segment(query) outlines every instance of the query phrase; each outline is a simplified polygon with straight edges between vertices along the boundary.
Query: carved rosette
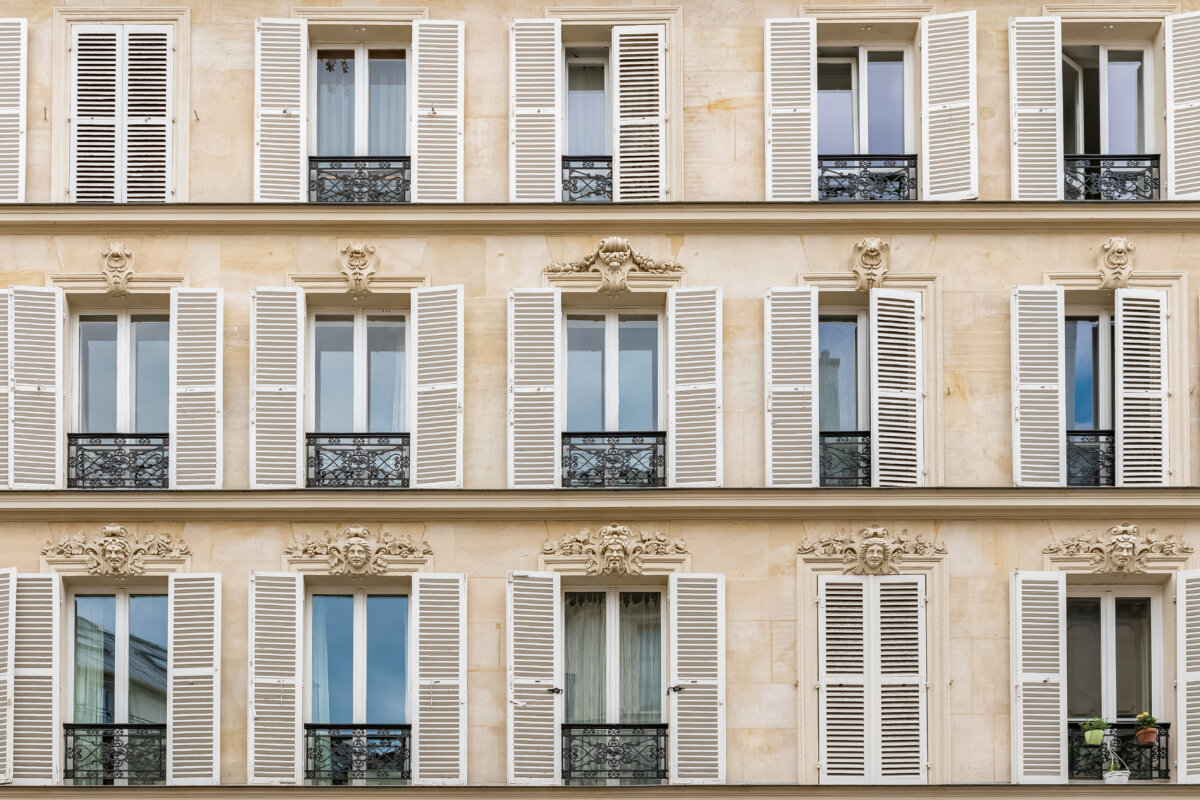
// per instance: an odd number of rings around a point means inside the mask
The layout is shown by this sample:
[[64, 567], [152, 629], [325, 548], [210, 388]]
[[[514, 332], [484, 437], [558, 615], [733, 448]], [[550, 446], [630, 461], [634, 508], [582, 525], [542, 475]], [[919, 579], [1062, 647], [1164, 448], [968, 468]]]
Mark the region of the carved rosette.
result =
[[856, 278], [858, 290], [864, 291], [881, 286], [885, 277], [889, 270], [890, 243], [882, 240], [878, 237], [870, 236], [863, 239], [854, 245], [854, 257], [851, 269]]
[[642, 575], [646, 556], [688, 555], [687, 543], [681, 538], [670, 538], [660, 532], [634, 531], [627, 526], [614, 523], [603, 527], [594, 533], [588, 529], [565, 536], [558, 540], [547, 539], [542, 548], [543, 556], [582, 556], [586, 559], [585, 572], [589, 575]]
[[628, 277], [631, 272], [663, 274], [681, 274], [685, 268], [673, 261], [659, 261], [644, 255], [633, 249], [629, 241], [623, 237], [611, 236], [601, 240], [592, 253], [570, 262], [552, 264], [544, 268], [545, 274], [578, 273], [597, 272], [601, 280], [598, 291], [604, 293], [629, 292]]
[[1136, 525], [1124, 523], [1109, 528], [1103, 535], [1085, 534], [1067, 537], [1046, 546], [1042, 552], [1053, 557], [1085, 558], [1092, 573], [1145, 573], [1155, 556], [1174, 558], [1183, 558], [1193, 553], [1193, 547], [1175, 534], [1160, 536], [1153, 528], [1143, 536]]
[[1123, 288], [1127, 286], [1133, 270], [1133, 256], [1136, 246], [1125, 237], [1121, 236], [1109, 236], [1101, 246], [1099, 253], [1099, 274], [1101, 288]]
[[348, 526], [335, 533], [328, 531], [319, 540], [306, 536], [304, 541], [293, 540], [284, 550], [285, 561], [326, 561], [328, 575], [383, 575], [392, 570], [392, 559], [421, 560], [432, 556], [432, 548], [424, 541], [414, 543], [406, 533], [396, 536], [383, 530], [377, 537], [366, 527], [358, 524]]
[[107, 293], [118, 297], [126, 295], [128, 291], [128, 282], [134, 274], [134, 257], [133, 252], [118, 241], [109, 241], [101, 255], [101, 271], [105, 280]]
[[347, 281], [347, 292], [353, 296], [358, 297], [366, 294], [371, 291], [370, 283], [377, 270], [376, 248], [372, 245], [357, 241], [353, 241], [342, 247], [340, 251], [340, 271], [345, 277]]
[[191, 555], [190, 549], [183, 541], [173, 539], [170, 534], [151, 534], [140, 538], [128, 532], [126, 527], [114, 524], [104, 526], [99, 533], [89, 538], [81, 531], [69, 536], [62, 537], [56, 542], [48, 542], [41, 552], [43, 558], [83, 561], [88, 574], [98, 576], [142, 575], [147, 572], [147, 560], [162, 559], [181, 559]]
[[815, 540], [806, 539], [798, 548], [799, 554], [819, 558], [840, 558], [843, 563], [843, 570], [846, 574], [863, 575], [885, 575], [898, 574], [906, 556], [940, 556], [946, 553], [945, 544], [934, 542], [919, 534], [910, 534], [905, 528], [895, 535], [881, 525], [873, 525], [860, 530], [855, 534], [845, 531], [820, 537]]

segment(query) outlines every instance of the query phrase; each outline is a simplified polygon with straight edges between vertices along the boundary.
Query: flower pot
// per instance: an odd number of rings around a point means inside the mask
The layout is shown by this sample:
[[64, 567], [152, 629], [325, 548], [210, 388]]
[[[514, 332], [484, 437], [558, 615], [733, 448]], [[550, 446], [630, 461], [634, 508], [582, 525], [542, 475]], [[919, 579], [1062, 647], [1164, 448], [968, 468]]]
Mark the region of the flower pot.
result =
[[1105, 732], [1105, 729], [1100, 728], [1085, 730], [1084, 733], [1084, 740], [1087, 745], [1097, 746], [1102, 744]]
[[1117, 770], [1113, 771], [1107, 771], [1103, 773], [1103, 782], [1107, 784], [1127, 784], [1130, 774], [1130, 770]]
[[1144, 728], [1138, 729], [1135, 733], [1136, 743], [1141, 746], [1149, 746], [1156, 743], [1158, 730], [1155, 726], [1151, 728]]

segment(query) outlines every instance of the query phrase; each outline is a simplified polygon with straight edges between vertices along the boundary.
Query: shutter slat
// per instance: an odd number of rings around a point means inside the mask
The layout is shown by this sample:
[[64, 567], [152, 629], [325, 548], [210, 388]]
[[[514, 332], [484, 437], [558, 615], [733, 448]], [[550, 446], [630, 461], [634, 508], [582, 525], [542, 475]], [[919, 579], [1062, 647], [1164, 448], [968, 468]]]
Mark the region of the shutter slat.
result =
[[251, 301], [251, 337], [250, 472], [251, 488], [299, 488], [303, 483], [303, 357], [305, 302], [303, 290], [298, 288], [260, 288], [254, 291]]
[[722, 481], [722, 292], [719, 288], [670, 289], [668, 297], [668, 341], [670, 347], [668, 389], [668, 477], [671, 486], [720, 486]]
[[669, 574], [670, 640], [669, 686], [681, 688], [671, 693], [670, 721], [670, 764], [672, 784], [722, 784], [725, 778], [725, 633], [724, 574], [674, 573]]
[[60, 775], [59, 751], [60, 723], [59, 629], [61, 582], [57, 575], [37, 574], [19, 574], [16, 579], [12, 701], [13, 783], [25, 785], [52, 785], [57, 783]]
[[170, 335], [171, 366], [169, 459], [172, 488], [205, 489], [220, 489], [222, 485], [222, 405], [223, 289], [187, 289], [173, 288], [171, 292]]
[[306, 119], [308, 35], [306, 19], [257, 19], [255, 31], [255, 66], [254, 199], [259, 201], [304, 202], [307, 198], [307, 123]]
[[412, 326], [416, 374], [410, 382], [414, 423], [411, 440], [413, 467], [411, 485], [416, 488], [456, 488], [461, 486], [463, 391], [463, 285], [416, 289], [412, 293]]
[[0, 19], [0, 202], [25, 202], [27, 71], [27, 20], [23, 18]]
[[800, 288], [774, 288], [767, 292], [765, 304], [766, 425], [767, 445], [766, 481], [768, 486], [785, 487], [813, 487], [819, 484], [818, 427], [818, 401], [816, 390], [818, 379], [818, 289], [814, 287]]
[[463, 195], [463, 22], [450, 20], [415, 20], [413, 24], [412, 66], [415, 86], [412, 110], [414, 131], [411, 161], [412, 181], [412, 198], [414, 202], [462, 202]]
[[303, 686], [300, 656], [303, 640], [303, 580], [299, 574], [252, 572], [250, 576], [249, 626], [248, 784], [298, 784], [300, 780], [300, 749], [302, 694]]
[[556, 488], [559, 484], [561, 449], [559, 395], [559, 375], [561, 360], [561, 292], [557, 289], [512, 289], [508, 298], [508, 410], [509, 488]]
[[613, 201], [662, 200], [666, 199], [665, 156], [665, 69], [664, 48], [665, 28], [660, 25], [613, 26], [611, 56], [614, 96], [614, 123]]
[[1056, 16], [1016, 17], [1010, 20], [1009, 42], [1011, 129], [1011, 197], [1016, 200], [1062, 200], [1064, 193], [1062, 126], [1062, 67], [1061, 18]]
[[555, 19], [519, 19], [512, 22], [510, 28], [510, 202], [556, 202], [562, 198], [560, 145], [562, 126], [562, 73], [561, 20]]
[[812, 17], [782, 19], [768, 19], [765, 24], [765, 37], [766, 191], [766, 200], [817, 201], [817, 101], [816, 58], [817, 48], [816, 19]]
[[1177, 649], [1178, 713], [1172, 734], [1177, 737], [1177, 749], [1178, 783], [1200, 784], [1200, 569], [1180, 570], [1175, 577], [1177, 589]]
[[1017, 286], [1011, 292], [1011, 346], [1012, 354], [1014, 483], [1019, 486], [1062, 486], [1066, 483], [1064, 360], [1064, 293], [1062, 287]]
[[13, 713], [12, 709], [14, 681], [15, 629], [17, 574], [15, 567], [0, 569], [0, 785], [11, 783], [13, 779]]
[[169, 614], [167, 705], [169, 716], [167, 751], [167, 781], [173, 785], [217, 785], [220, 780], [220, 655], [221, 583], [219, 574], [190, 573], [169, 575]]
[[1010, 645], [1013, 649], [1014, 695], [1012, 705], [1013, 729], [1021, 735], [1013, 738], [1013, 780], [1018, 783], [1067, 783], [1066, 722], [1065, 583], [1065, 572], [1014, 571], [1012, 585], [1012, 629]]
[[413, 576], [413, 626], [411, 659], [414, 666], [413, 783], [417, 785], [463, 785], [466, 781], [466, 686], [466, 577], [461, 574], [418, 573]]
[[507, 576], [506, 611], [508, 694], [507, 698], [508, 756], [507, 776], [509, 785], [555, 785], [559, 780], [561, 741], [559, 730], [562, 720], [562, 694], [555, 691], [562, 671], [561, 654], [562, 629], [560, 575], [552, 572], [509, 572]]
[[955, 200], [978, 198], [975, 11], [959, 13], [923, 16], [920, 21], [921, 71], [923, 78], [921, 129], [922, 133], [921, 154], [923, 166], [920, 172], [923, 200]]
[[1115, 377], [1116, 486], [1163, 486], [1169, 484], [1168, 387], [1166, 292], [1159, 290], [1116, 289]]
[[1164, 30], [1165, 48], [1167, 156], [1166, 160], [1167, 200], [1192, 200], [1200, 198], [1200, 11], [1166, 16]]
[[62, 290], [57, 288], [12, 287], [9, 291], [9, 331], [11, 374], [9, 429], [11, 482], [15, 489], [60, 489], [63, 483], [62, 379], [64, 298]]
[[923, 446], [923, 400], [921, 296], [918, 292], [881, 289], [870, 289], [870, 359], [872, 486], [920, 486], [924, 483]]

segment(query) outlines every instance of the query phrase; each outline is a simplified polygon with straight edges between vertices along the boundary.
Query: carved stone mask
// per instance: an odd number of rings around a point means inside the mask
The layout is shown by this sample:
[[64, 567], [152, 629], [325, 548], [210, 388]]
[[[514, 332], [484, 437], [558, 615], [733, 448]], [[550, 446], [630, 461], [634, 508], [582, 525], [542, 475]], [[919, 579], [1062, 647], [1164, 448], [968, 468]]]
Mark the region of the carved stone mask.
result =
[[1113, 547], [1111, 556], [1111, 560], [1114, 566], [1119, 570], [1125, 570], [1134, 559], [1136, 547], [1136, 541], [1133, 536], [1126, 534], [1119, 534], [1113, 537]]
[[352, 570], [359, 571], [364, 570], [370, 559], [371, 554], [366, 540], [359, 537], [352, 537], [347, 540], [346, 550], [345, 550], [347, 563]]
[[863, 560], [865, 565], [872, 571], [877, 570], [882, 566], [886, 559], [887, 555], [887, 547], [881, 542], [876, 541], [867, 543], [864, 549]]
[[129, 544], [123, 539], [116, 536], [105, 536], [102, 545], [102, 556], [108, 564], [112, 572], [120, 572], [129, 558]]

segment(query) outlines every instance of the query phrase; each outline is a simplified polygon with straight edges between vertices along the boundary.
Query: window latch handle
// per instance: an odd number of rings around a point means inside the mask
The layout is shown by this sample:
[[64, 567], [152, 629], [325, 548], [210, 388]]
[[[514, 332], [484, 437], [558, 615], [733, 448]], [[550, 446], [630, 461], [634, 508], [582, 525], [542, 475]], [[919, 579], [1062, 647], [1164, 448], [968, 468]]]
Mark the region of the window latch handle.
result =
[[674, 685], [667, 688], [667, 694], [676, 693], [682, 692], [685, 688], [685, 687], [681, 685]]
[[556, 687], [551, 687], [546, 689], [547, 692], [557, 695], [563, 693], [563, 689]]

